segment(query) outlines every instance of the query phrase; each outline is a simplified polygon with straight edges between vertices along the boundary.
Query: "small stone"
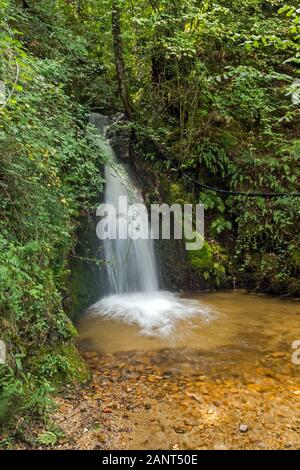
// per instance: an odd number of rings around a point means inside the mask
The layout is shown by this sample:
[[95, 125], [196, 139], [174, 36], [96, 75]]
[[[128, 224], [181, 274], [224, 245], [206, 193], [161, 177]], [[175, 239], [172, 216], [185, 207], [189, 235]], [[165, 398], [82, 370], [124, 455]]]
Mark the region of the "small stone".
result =
[[176, 433], [179, 434], [185, 434], [186, 430], [182, 428], [176, 427], [173, 428]]
[[148, 382], [153, 383], [157, 382], [156, 381], [156, 377], [153, 375], [149, 375], [147, 378]]
[[130, 387], [128, 387], [127, 390], [127, 392], [131, 392], [134, 390]]
[[285, 357], [287, 355], [283, 352], [275, 352], [271, 354], [272, 357], [276, 359]]
[[256, 443], [256, 447], [259, 449], [266, 449], [267, 446], [266, 445], [263, 441], [259, 441]]
[[104, 434], [100, 433], [98, 433], [96, 437], [97, 437], [98, 442], [103, 443], [107, 442], [106, 441], [106, 436], [105, 438]]
[[188, 393], [187, 391], [187, 396], [188, 396], [193, 399], [199, 402], [202, 402], [202, 399], [200, 395], [193, 393]]
[[96, 359], [98, 358], [98, 354], [95, 352], [86, 352], [85, 355], [86, 358], [89, 359]]
[[214, 445], [213, 450], [221, 451], [225, 450], [228, 450], [228, 447], [223, 443], [218, 443]]
[[215, 400], [214, 399], [213, 404], [215, 407], [220, 407], [222, 404], [222, 402], [218, 400]]
[[148, 382], [153, 383], [158, 382], [156, 381], [162, 380], [162, 377], [160, 376], [154, 375], [152, 374], [147, 377]]
[[247, 425], [243, 424], [241, 424], [239, 428], [240, 432], [244, 433], [248, 432], [248, 428], [249, 429]]
[[110, 408], [104, 408], [103, 411], [105, 413], [111, 413], [114, 411]]
[[204, 375], [200, 376], [198, 376], [197, 379], [197, 381], [201, 382], [205, 382], [207, 379], [208, 378]]

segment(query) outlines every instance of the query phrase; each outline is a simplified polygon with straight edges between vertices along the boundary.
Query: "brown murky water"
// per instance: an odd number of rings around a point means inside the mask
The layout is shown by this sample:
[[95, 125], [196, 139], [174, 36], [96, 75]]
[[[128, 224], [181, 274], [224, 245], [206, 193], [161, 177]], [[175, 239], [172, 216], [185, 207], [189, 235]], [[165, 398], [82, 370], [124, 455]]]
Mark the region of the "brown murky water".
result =
[[[83, 413], [78, 415], [66, 430], [74, 434], [80, 446], [85, 448], [126, 449], [300, 449], [300, 366], [292, 363], [292, 343], [300, 338], [300, 303], [295, 300], [282, 299], [239, 292], [233, 293], [202, 293], [189, 295], [188, 298], [199, 304], [199, 314], [177, 317], [170, 330], [152, 329], [151, 333], [135, 323], [127, 324], [128, 316], [121, 319], [104, 318], [96, 314], [84, 315], [78, 325], [80, 349], [90, 365], [94, 377], [90, 392], [84, 395]], [[90, 431], [83, 433], [82, 428], [87, 419], [101, 422], [101, 433], [90, 425]], [[72, 407], [78, 409], [78, 397]]]
[[255, 295], [242, 292], [230, 293], [206, 293], [192, 294], [188, 297], [201, 304], [201, 309], [207, 312], [176, 321], [170, 334], [165, 336], [144, 334], [136, 324], [127, 324], [125, 319], [121, 320], [106, 318], [96, 315], [85, 315], [79, 323], [78, 327], [81, 348], [86, 351], [96, 351], [102, 353], [114, 353], [124, 351], [142, 350], [146, 351], [170, 348], [190, 349], [207, 353], [223, 349], [243, 353], [250, 351], [256, 354], [272, 351], [291, 350], [292, 342], [300, 338], [300, 302], [293, 300], [287, 300], [261, 295]]

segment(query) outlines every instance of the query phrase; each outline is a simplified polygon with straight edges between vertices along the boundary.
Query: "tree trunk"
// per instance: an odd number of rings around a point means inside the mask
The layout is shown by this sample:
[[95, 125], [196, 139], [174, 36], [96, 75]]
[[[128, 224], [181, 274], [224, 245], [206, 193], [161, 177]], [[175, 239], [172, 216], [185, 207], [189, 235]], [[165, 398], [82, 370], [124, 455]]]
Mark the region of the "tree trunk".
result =
[[126, 81], [126, 75], [123, 54], [123, 46], [121, 34], [121, 27], [120, 23], [121, 13], [119, 5], [117, 0], [113, 0], [112, 5], [112, 26], [113, 46], [115, 59], [115, 63], [119, 92], [123, 103], [126, 116], [130, 119], [132, 119], [133, 113], [133, 105], [130, 98]]

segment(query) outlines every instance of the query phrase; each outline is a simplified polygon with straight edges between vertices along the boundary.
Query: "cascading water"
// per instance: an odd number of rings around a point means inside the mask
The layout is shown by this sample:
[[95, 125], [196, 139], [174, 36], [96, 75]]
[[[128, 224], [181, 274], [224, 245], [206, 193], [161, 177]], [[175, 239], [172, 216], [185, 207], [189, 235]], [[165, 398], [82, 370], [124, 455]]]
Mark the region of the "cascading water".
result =
[[[186, 299], [182, 299], [175, 294], [169, 292], [159, 291], [159, 284], [153, 242], [150, 235], [147, 239], [132, 239], [108, 238], [103, 241], [103, 247], [106, 271], [105, 290], [106, 296], [88, 310], [94, 314], [121, 319], [129, 323], [138, 324], [144, 334], [162, 334], [169, 335], [177, 319], [201, 313], [208, 319], [208, 308], [199, 308], [199, 303]], [[98, 129], [99, 135], [98, 143], [106, 157], [105, 174], [106, 186], [104, 198], [104, 202], [116, 208], [116, 214], [109, 217], [116, 217], [119, 231], [128, 230], [129, 218], [118, 212], [120, 197], [127, 197], [128, 204], [143, 204], [142, 195], [134, 183], [125, 165], [119, 161], [107, 139], [105, 139], [108, 123], [108, 118], [97, 113], [92, 113], [90, 121]], [[144, 220], [143, 233], [150, 233], [151, 229], [148, 220]]]
[[[138, 292], [154, 292], [159, 290], [158, 279], [153, 243], [151, 236], [146, 239], [124, 239], [109, 237], [103, 241], [104, 256], [106, 261], [106, 271], [107, 277], [105, 289], [107, 295], [112, 294], [120, 294]], [[140, 191], [136, 188], [124, 164], [119, 162], [110, 144], [105, 138], [108, 122], [107, 118], [97, 113], [91, 114], [91, 121], [97, 128], [103, 139], [101, 145], [108, 161], [105, 167], [105, 178], [106, 184], [104, 198], [105, 204], [109, 204], [116, 209], [116, 216], [112, 215], [110, 219], [111, 227], [117, 226], [119, 230], [127, 233], [128, 229], [129, 217], [117, 211], [121, 197], [127, 198], [128, 204], [143, 204], [143, 198]], [[148, 222], [146, 221], [147, 226], [144, 228], [144, 232], [150, 233], [150, 227]]]

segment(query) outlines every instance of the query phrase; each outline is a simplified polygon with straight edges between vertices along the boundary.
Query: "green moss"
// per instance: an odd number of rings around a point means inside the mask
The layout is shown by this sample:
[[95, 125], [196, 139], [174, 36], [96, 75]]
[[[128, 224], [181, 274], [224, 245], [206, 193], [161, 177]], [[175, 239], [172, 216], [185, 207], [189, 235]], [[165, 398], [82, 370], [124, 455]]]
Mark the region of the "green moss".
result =
[[87, 262], [78, 260], [72, 263], [72, 271], [69, 282], [70, 296], [70, 303], [69, 314], [72, 320], [76, 321], [80, 314], [99, 298], [97, 285], [101, 285], [99, 279], [95, 279], [93, 275], [97, 268], [92, 266]]
[[[10, 366], [3, 366], [2, 389], [0, 395], [0, 428], [3, 438], [0, 442], [0, 447], [6, 447], [12, 444], [15, 438], [30, 434], [30, 423], [34, 420], [45, 420], [57, 407], [52, 397], [68, 383], [84, 383], [91, 379], [91, 373], [81, 358], [75, 345], [72, 341], [60, 342], [51, 346], [39, 348], [23, 359], [23, 365], [18, 360], [18, 375]], [[20, 413], [22, 414], [22, 420], [15, 420]]]
[[68, 309], [71, 318], [74, 322], [82, 312], [100, 298], [102, 293], [101, 288], [101, 284], [100, 261], [98, 261], [101, 255], [99, 241], [96, 235], [96, 222], [89, 216], [80, 218], [80, 226], [77, 234], [78, 240], [75, 253], [70, 262], [71, 273], [68, 280], [69, 296], [70, 294]]
[[175, 204], [174, 203], [183, 205], [185, 204], [192, 203], [192, 199], [190, 194], [187, 193], [184, 188], [182, 184], [181, 184], [177, 182], [175, 183], [171, 183], [169, 184], [168, 193], [168, 197], [169, 201], [167, 201], [171, 204]]
[[35, 373], [39, 376], [49, 380], [56, 388], [65, 383], [83, 383], [87, 381], [91, 378], [91, 374], [87, 366], [81, 357], [74, 342], [70, 341], [66, 343], [60, 343], [53, 347], [48, 347], [40, 350], [36, 360], [32, 361], [32, 367]]
[[[195, 286], [202, 285], [204, 280], [208, 288], [225, 287], [228, 282], [229, 261], [222, 248], [215, 240], [206, 241], [205, 239], [202, 249], [187, 251], [187, 259], [191, 267], [193, 277], [195, 277]], [[195, 204], [194, 195], [186, 191], [182, 183], [172, 182], [167, 185], [167, 202], [170, 204]]]
[[224, 253], [221, 247], [214, 241], [204, 241], [204, 245], [200, 250], [190, 251], [188, 253], [192, 269], [202, 276], [212, 287], [219, 287], [224, 286], [228, 280], [227, 270], [228, 266], [228, 258]]

